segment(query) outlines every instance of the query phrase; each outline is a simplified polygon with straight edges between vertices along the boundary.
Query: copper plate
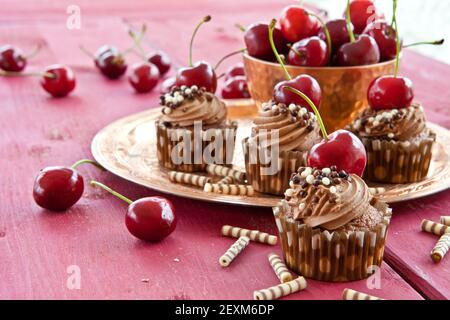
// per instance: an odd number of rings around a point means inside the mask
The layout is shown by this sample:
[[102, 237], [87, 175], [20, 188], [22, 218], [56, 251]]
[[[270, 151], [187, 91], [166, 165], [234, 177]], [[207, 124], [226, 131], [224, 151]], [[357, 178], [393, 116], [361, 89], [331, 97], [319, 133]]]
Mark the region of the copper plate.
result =
[[[156, 155], [156, 140], [154, 122], [161, 110], [157, 108], [129, 116], [114, 122], [103, 129], [94, 137], [91, 147], [94, 158], [109, 171], [127, 180], [162, 192], [193, 199], [249, 206], [271, 207], [277, 204], [279, 197], [261, 194], [257, 194], [253, 197], [237, 196], [204, 193], [202, 189], [171, 183], [168, 179], [168, 170], [159, 166]], [[444, 146], [450, 146], [450, 131], [435, 124], [428, 124], [437, 134], [437, 141], [428, 177], [423, 182], [400, 185], [389, 185], [379, 184], [375, 186], [386, 188], [386, 192], [380, 195], [382, 199], [390, 203], [413, 199], [436, 193], [450, 188], [450, 155]], [[241, 108], [230, 107], [230, 115], [239, 122], [239, 127], [236, 141], [240, 141], [249, 135], [251, 122], [250, 118], [254, 111], [254, 107], [251, 101], [240, 101]], [[234, 162], [236, 168], [243, 170], [244, 166], [242, 150], [237, 146], [234, 158]]]

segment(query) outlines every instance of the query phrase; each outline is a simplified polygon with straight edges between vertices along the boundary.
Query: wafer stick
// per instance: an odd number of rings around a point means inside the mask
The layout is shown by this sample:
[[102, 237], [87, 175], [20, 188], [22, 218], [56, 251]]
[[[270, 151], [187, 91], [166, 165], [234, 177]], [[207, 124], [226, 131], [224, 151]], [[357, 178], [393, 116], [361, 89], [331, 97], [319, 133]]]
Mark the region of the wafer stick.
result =
[[450, 216], [441, 216], [440, 219], [440, 223], [447, 226], [450, 226]]
[[438, 223], [425, 219], [422, 221], [421, 227], [423, 231], [435, 234], [435, 235], [442, 236], [444, 233], [449, 232], [450, 232], [450, 226], [446, 226], [442, 224]]
[[291, 281], [292, 279], [292, 275], [288, 270], [286, 266], [279, 256], [274, 253], [270, 253], [268, 256], [268, 260], [277, 276], [280, 279], [281, 283], [285, 283]]
[[433, 261], [437, 263], [440, 262], [449, 250], [450, 248], [450, 233], [444, 233], [446, 234], [442, 235], [436, 244], [431, 253], [431, 257]]
[[218, 184], [234, 184], [234, 180], [235, 181], [233, 177], [231, 176], [227, 176], [223, 178], [217, 182], [215, 183]]
[[373, 195], [378, 195], [385, 192], [386, 190], [385, 188], [381, 187], [371, 187], [373, 188], [369, 188], [369, 192]]
[[207, 172], [213, 175], [225, 177], [228, 176], [232, 176], [237, 182], [241, 183], [245, 183], [246, 177], [246, 176], [245, 172], [238, 171], [231, 168], [219, 165], [212, 164], [208, 164], [210, 165], [207, 165], [206, 170]]
[[303, 290], [307, 287], [307, 283], [304, 277], [301, 276], [297, 278], [288, 282], [277, 285], [269, 288], [256, 291], [255, 290], [253, 296], [255, 300], [274, 300], [287, 295]]
[[249, 244], [250, 240], [248, 237], [242, 236], [228, 249], [224, 255], [220, 257], [219, 262], [222, 267], [227, 267], [246, 247]]
[[246, 236], [250, 238], [250, 240], [271, 245], [275, 245], [277, 242], [277, 237], [273, 235], [263, 232], [256, 230], [250, 230], [238, 227], [234, 227], [229, 225], [224, 225], [221, 230], [221, 235], [225, 236], [237, 238], [242, 236]]
[[377, 297], [373, 296], [363, 293], [350, 289], [346, 288], [343, 292], [342, 297], [343, 300], [384, 300], [384, 299]]
[[251, 185], [221, 184], [206, 183], [204, 186], [204, 191], [208, 193], [214, 193], [230, 195], [249, 196], [253, 196], [254, 194], [254, 190], [252, 186]]
[[210, 182], [212, 178], [199, 175], [188, 173], [174, 171], [170, 171], [172, 172], [169, 172], [169, 179], [171, 182], [185, 184], [202, 187], [204, 187], [206, 183]]

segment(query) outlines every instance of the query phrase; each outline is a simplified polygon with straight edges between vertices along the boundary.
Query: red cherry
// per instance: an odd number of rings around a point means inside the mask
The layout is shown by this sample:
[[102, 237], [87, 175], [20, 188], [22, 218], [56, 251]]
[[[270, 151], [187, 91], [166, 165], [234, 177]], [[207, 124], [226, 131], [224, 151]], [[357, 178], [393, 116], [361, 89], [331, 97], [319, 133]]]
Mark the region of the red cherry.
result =
[[160, 51], [151, 54], [146, 57], [146, 60], [151, 63], [155, 65], [158, 69], [161, 76], [167, 73], [169, 70], [171, 66], [171, 61], [169, 57], [166, 53]]
[[174, 76], [166, 79], [162, 82], [160, 90], [161, 93], [167, 93], [171, 91], [176, 85], [176, 77]]
[[101, 72], [104, 75], [110, 79], [115, 79], [119, 78], [126, 72], [127, 66], [122, 54], [120, 53], [118, 49], [112, 46], [105, 45], [98, 49], [95, 55], [95, 63], [97, 67]]
[[362, 33], [368, 24], [376, 20], [384, 17], [384, 15], [378, 11], [373, 1], [367, 0], [353, 0], [350, 4], [350, 15], [351, 23], [353, 24], [355, 33], [360, 34]]
[[246, 76], [244, 65], [241, 63], [239, 63], [229, 68], [225, 74], [225, 81], [226, 81], [237, 76]]
[[312, 167], [321, 168], [330, 167], [334, 165], [337, 167], [338, 171], [343, 170], [350, 174], [355, 174], [362, 177], [366, 164], [367, 157], [365, 148], [361, 141], [351, 132], [344, 130], [338, 130], [327, 136], [328, 140], [323, 140], [319, 143], [313, 146], [309, 152], [307, 158], [308, 166]]
[[22, 51], [18, 48], [14, 47], [10, 45], [4, 45], [0, 47], [0, 69], [11, 72], [18, 72], [23, 71], [27, 64], [27, 60], [25, 56]]
[[[262, 23], [256, 23], [248, 27], [246, 33], [245, 31], [244, 39], [248, 54], [253, 57], [264, 60], [274, 60], [274, 54], [271, 48], [269, 41], [268, 31], [269, 25]], [[278, 52], [285, 52], [286, 50], [285, 41], [282, 34], [281, 30], [277, 28], [274, 28], [274, 42]]]
[[221, 94], [223, 99], [241, 99], [250, 98], [250, 94], [248, 90], [247, 80], [245, 76], [238, 76], [231, 78], [226, 81], [222, 90]]
[[397, 37], [395, 29], [391, 25], [385, 21], [381, 20], [377, 20], [377, 21], [370, 23], [365, 29], [363, 33], [372, 37], [376, 42], [379, 48], [382, 61], [393, 60], [396, 56], [396, 37]]
[[378, 63], [380, 60], [380, 52], [377, 44], [375, 40], [371, 37], [367, 35], [360, 35], [354, 42], [350, 42], [343, 45], [340, 48], [337, 55], [337, 61], [338, 65], [343, 66], [353, 66], [368, 65]]
[[329, 57], [329, 51], [326, 42], [322, 40], [319, 37], [315, 36], [314, 37], [306, 38], [297, 42], [293, 44], [289, 52], [288, 56], [289, 64], [299, 66], [318, 67], [327, 65]]
[[284, 8], [281, 14], [280, 23], [282, 33], [285, 39], [291, 42], [296, 42], [302, 39], [318, 35], [319, 31], [321, 27], [320, 23], [317, 18], [313, 16], [308, 14], [308, 11], [300, 6], [292, 5]]
[[302, 92], [313, 102], [315, 106], [319, 107], [321, 102], [321, 89], [319, 84], [316, 79], [308, 75], [301, 75], [291, 80], [279, 82], [274, 88], [274, 92], [273, 94], [275, 102], [282, 103], [288, 105], [292, 103], [306, 108], [312, 112], [312, 110], [308, 103], [301, 97], [283, 87], [285, 86], [289, 86], [294, 88]]
[[168, 200], [161, 197], [146, 197], [138, 200], [129, 205], [125, 220], [126, 226], [130, 233], [137, 238], [145, 241], [149, 241], [153, 242], [160, 241], [172, 233], [176, 227], [177, 221], [173, 205]]
[[[334, 19], [336, 20], [331, 20], [326, 23], [326, 27], [328, 28], [330, 35], [332, 46], [333, 51], [335, 52], [344, 44], [350, 42], [350, 38], [349, 33], [347, 27], [347, 23], [345, 19]], [[323, 28], [322, 27], [319, 33], [319, 37], [326, 42], [326, 36]]]
[[157, 85], [160, 76], [158, 68], [154, 64], [150, 63], [136, 63], [131, 67], [131, 72], [129, 76], [129, 82], [138, 93], [143, 93], [150, 92]]
[[42, 87], [50, 94], [55, 97], [64, 97], [68, 95], [75, 87], [76, 83], [75, 76], [72, 70], [68, 67], [56, 64], [58, 65], [52, 65], [46, 68], [40, 82]]
[[408, 78], [391, 76], [383, 76], [375, 79], [370, 85], [368, 91], [368, 100], [371, 108], [375, 110], [401, 108], [405, 108], [410, 106], [414, 98], [414, 94], [412, 81]]
[[213, 93], [216, 91], [217, 85], [217, 78], [215, 72], [213, 68], [209, 63], [202, 61], [196, 63], [191, 67], [180, 68], [177, 72], [176, 79], [176, 85], [180, 87], [183, 85], [190, 87], [196, 84], [199, 88], [204, 87], [206, 91]]

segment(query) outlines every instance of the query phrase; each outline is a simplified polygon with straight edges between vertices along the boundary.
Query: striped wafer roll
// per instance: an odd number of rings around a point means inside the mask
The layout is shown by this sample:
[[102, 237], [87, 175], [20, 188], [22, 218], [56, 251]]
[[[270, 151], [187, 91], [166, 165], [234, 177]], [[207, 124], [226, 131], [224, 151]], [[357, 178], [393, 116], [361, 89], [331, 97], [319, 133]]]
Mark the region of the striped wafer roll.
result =
[[450, 248], [450, 233], [444, 233], [446, 234], [442, 235], [436, 244], [431, 253], [431, 257], [433, 261], [437, 263], [440, 262], [449, 250]]
[[381, 187], [371, 187], [373, 188], [369, 188], [369, 192], [373, 195], [378, 195], [383, 193], [387, 190], [385, 188]]
[[222, 267], [227, 267], [246, 247], [249, 244], [250, 240], [248, 237], [242, 236], [230, 247], [224, 255], [220, 257], [219, 262]]
[[448, 226], [438, 223], [425, 219], [422, 222], [421, 226], [422, 230], [423, 231], [435, 234], [435, 235], [442, 236], [444, 233], [449, 232], [450, 232], [450, 226]]
[[363, 293], [350, 289], [346, 288], [343, 292], [342, 297], [343, 300], [384, 300], [384, 299], [377, 297], [373, 296]]
[[255, 290], [253, 296], [255, 300], [274, 300], [287, 295], [303, 290], [307, 287], [307, 283], [304, 277], [301, 276], [297, 278], [288, 282], [277, 285], [269, 288], [256, 291]]
[[189, 173], [174, 171], [170, 171], [169, 174], [169, 178], [171, 182], [179, 183], [184, 184], [196, 186], [203, 187], [209, 182], [212, 181], [210, 177], [203, 176]]
[[246, 177], [246, 173], [227, 167], [219, 165], [212, 164], [208, 164], [206, 168], [207, 172], [213, 175], [225, 177], [228, 176], [232, 176], [237, 182], [241, 183], [245, 183]]
[[277, 237], [273, 235], [263, 232], [256, 230], [250, 230], [238, 227], [234, 227], [229, 225], [224, 225], [221, 230], [223, 236], [233, 237], [237, 238], [242, 236], [246, 236], [250, 238], [250, 240], [271, 245], [275, 245], [277, 242]]
[[286, 266], [279, 256], [274, 253], [270, 253], [268, 256], [268, 260], [277, 276], [280, 279], [281, 283], [285, 283], [290, 281], [292, 280], [292, 276], [290, 272], [288, 270]]
[[450, 216], [441, 216], [440, 219], [440, 223], [447, 226], [450, 226]]
[[254, 190], [252, 186], [251, 185], [247, 185], [225, 184], [220, 184], [206, 183], [204, 186], [204, 191], [208, 193], [214, 193], [230, 195], [249, 196], [253, 196], [254, 194]]
[[223, 178], [217, 182], [215, 183], [218, 184], [234, 184], [234, 180], [235, 181], [233, 177], [231, 176], [227, 176]]

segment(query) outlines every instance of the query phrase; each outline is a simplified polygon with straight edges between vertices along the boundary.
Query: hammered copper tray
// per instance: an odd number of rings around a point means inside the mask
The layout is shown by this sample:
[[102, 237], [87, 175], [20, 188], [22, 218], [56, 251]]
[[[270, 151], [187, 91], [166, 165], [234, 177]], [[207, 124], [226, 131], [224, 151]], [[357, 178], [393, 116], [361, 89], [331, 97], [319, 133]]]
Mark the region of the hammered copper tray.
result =
[[[252, 206], [270, 207], [276, 205], [280, 197], [257, 193], [252, 197], [205, 193], [202, 189], [179, 184], [171, 183], [168, 178], [168, 170], [159, 166], [156, 154], [156, 138], [154, 124], [155, 118], [160, 115], [160, 108], [150, 110], [128, 116], [112, 123], [97, 133], [92, 142], [91, 150], [94, 157], [99, 163], [109, 171], [127, 180], [158, 191], [183, 197], [207, 201]], [[444, 146], [450, 146], [450, 131], [432, 123], [428, 124], [437, 134], [437, 140], [428, 176], [425, 180], [418, 183], [390, 185], [386, 184], [373, 185], [387, 190], [379, 196], [386, 202], [391, 203], [423, 197], [445, 190], [450, 187], [450, 153]], [[250, 134], [250, 117], [254, 110], [252, 102], [244, 102], [240, 101], [240, 108], [230, 108], [229, 114], [239, 123], [239, 127], [236, 141], [239, 142]], [[244, 170], [243, 154], [238, 142], [235, 153], [233, 162], [238, 169]]]

